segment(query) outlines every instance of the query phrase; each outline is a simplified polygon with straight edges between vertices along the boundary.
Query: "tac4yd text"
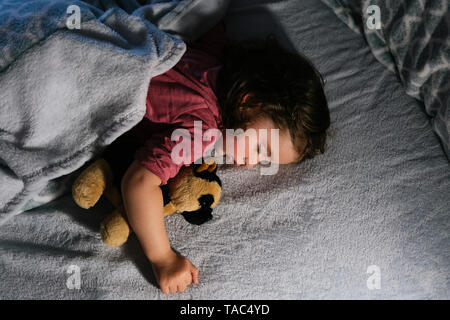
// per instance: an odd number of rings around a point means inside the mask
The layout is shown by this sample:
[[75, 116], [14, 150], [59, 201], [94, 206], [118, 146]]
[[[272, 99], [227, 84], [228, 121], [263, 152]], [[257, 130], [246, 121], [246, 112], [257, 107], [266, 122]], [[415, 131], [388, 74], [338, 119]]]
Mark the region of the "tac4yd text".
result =
[[209, 318], [215, 313], [223, 313], [229, 315], [265, 315], [269, 314], [270, 309], [268, 305], [257, 305], [235, 304], [225, 304], [221, 307], [209, 307], [188, 304], [186, 306], [181, 307], [180, 312], [181, 315], [204, 315]]
[[224, 306], [224, 310], [225, 314], [232, 315], [244, 315], [249, 314], [262, 315], [266, 315], [268, 314], [270, 309], [268, 305], [246, 305], [244, 304], [240, 305], [232, 304], [234, 305], [229, 305], [225, 304]]

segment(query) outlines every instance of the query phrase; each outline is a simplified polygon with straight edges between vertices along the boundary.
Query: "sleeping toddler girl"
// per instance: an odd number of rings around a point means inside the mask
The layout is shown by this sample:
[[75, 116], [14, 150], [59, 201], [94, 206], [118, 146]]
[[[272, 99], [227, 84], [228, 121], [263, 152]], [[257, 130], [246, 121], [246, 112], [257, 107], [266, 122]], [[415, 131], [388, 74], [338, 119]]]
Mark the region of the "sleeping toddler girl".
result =
[[[331, 123], [321, 75], [307, 59], [297, 54], [286, 51], [272, 38], [252, 45], [227, 42], [223, 22], [195, 42], [188, 45], [185, 53], [176, 66], [162, 75], [152, 78], [148, 93], [146, 114], [142, 121], [113, 144], [121, 143], [131, 150], [137, 150], [133, 161], [124, 174], [121, 184], [124, 205], [129, 223], [138, 238], [143, 250], [150, 261], [159, 286], [163, 293], [183, 292], [191, 282], [198, 283], [198, 269], [186, 258], [174, 252], [171, 248], [165, 228], [163, 214], [163, 198], [160, 186], [176, 175], [184, 164], [172, 161], [171, 152], [177, 143], [171, 139], [173, 130], [183, 128], [193, 133], [195, 121], [201, 121], [203, 131], [214, 128], [220, 130], [226, 139], [225, 129], [255, 129], [257, 139], [251, 142], [235, 137], [235, 148], [227, 151], [226, 140], [218, 151], [232, 159], [235, 164], [250, 167], [263, 160], [270, 161], [276, 159], [279, 164], [294, 163], [324, 152], [326, 131]], [[278, 144], [270, 145], [261, 133], [266, 129], [269, 137], [271, 129], [278, 129]], [[208, 141], [202, 144], [202, 152], [206, 151], [212, 143]], [[237, 150], [240, 143], [244, 151], [238, 159]], [[192, 162], [199, 156], [194, 154]]]

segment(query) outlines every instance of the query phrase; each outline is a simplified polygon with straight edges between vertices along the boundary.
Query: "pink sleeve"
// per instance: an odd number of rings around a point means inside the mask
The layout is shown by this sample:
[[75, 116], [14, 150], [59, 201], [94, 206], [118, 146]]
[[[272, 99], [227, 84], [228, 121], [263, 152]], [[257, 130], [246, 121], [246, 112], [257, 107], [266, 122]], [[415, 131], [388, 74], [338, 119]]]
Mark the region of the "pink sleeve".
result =
[[153, 135], [146, 141], [142, 147], [137, 150], [135, 157], [142, 165], [161, 179], [161, 185], [165, 185], [170, 178], [175, 176], [183, 165], [178, 165], [171, 160], [171, 151], [177, 142], [171, 140], [171, 133], [168, 131], [164, 131]]
[[[169, 179], [177, 175], [184, 163], [177, 164], [172, 160], [171, 153], [175, 146], [179, 142], [171, 140], [172, 131], [177, 128], [171, 128], [171, 129], [152, 135], [136, 153], [136, 159], [145, 167], [161, 179], [161, 185], [165, 185]], [[189, 126], [178, 127], [181, 129], [185, 129], [189, 132], [191, 139], [191, 155], [190, 164], [202, 157], [205, 151], [211, 149], [215, 141], [202, 141], [201, 154], [194, 154], [194, 127], [193, 120], [200, 120], [189, 115], [185, 117]], [[215, 126], [202, 121], [202, 135], [208, 129]]]

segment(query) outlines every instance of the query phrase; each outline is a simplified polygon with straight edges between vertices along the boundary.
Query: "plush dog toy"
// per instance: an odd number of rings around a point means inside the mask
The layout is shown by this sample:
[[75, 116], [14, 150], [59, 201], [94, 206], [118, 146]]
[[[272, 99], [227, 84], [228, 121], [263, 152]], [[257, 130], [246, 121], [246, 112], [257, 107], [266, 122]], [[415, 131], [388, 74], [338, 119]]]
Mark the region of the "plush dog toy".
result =
[[[164, 217], [177, 212], [182, 215], [189, 223], [199, 225], [211, 219], [213, 210], [219, 201], [221, 193], [221, 182], [216, 173], [217, 169], [216, 162], [211, 162], [192, 165], [188, 167], [183, 167], [178, 174], [162, 187], [164, 203]], [[95, 205], [103, 194], [112, 202], [115, 208], [102, 222], [100, 229], [103, 242], [112, 247], [117, 247], [126, 242], [131, 232], [124, 210], [119, 190], [113, 183], [114, 178], [112, 169], [104, 159], [99, 159], [86, 168], [74, 182], [72, 188], [73, 200], [81, 207], [87, 209]]]

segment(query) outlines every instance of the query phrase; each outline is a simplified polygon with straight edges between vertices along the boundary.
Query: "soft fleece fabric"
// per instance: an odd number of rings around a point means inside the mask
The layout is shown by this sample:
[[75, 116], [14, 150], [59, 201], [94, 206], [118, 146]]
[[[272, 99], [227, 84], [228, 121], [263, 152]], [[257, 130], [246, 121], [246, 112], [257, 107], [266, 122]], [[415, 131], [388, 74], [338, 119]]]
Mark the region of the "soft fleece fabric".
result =
[[[86, 161], [97, 155], [116, 138], [139, 122], [145, 114], [145, 102], [150, 79], [172, 68], [179, 60], [187, 48], [181, 39], [196, 39], [221, 20], [228, 1], [179, 0], [163, 3], [156, 1], [103, 1], [39, 0], [35, 1], [5, 0], [0, 3], [0, 224], [23, 210], [41, 204], [45, 196], [35, 197], [43, 190], [48, 190], [48, 182], [79, 169]], [[80, 29], [69, 29], [66, 24], [75, 12], [68, 10], [71, 5], [80, 8]], [[198, 14], [209, 14], [203, 19], [198, 19]], [[184, 28], [187, 21], [190, 25], [189, 29]]]

